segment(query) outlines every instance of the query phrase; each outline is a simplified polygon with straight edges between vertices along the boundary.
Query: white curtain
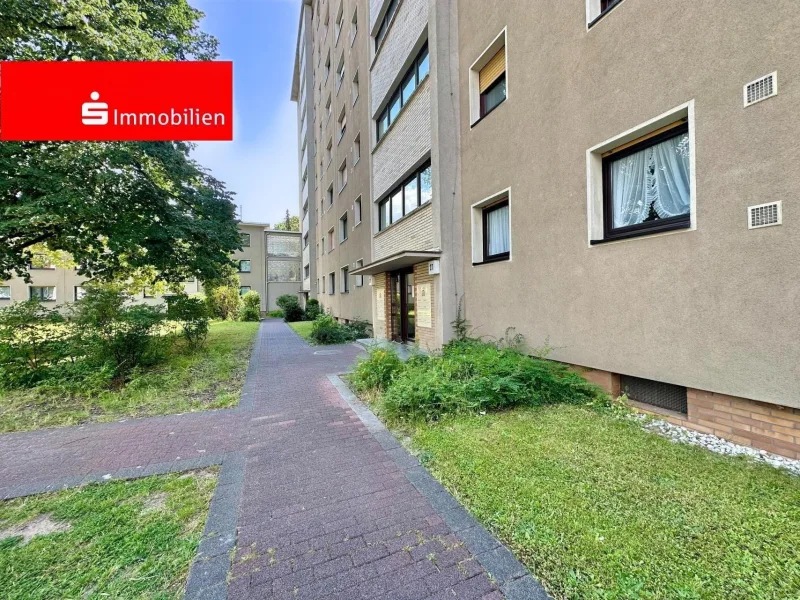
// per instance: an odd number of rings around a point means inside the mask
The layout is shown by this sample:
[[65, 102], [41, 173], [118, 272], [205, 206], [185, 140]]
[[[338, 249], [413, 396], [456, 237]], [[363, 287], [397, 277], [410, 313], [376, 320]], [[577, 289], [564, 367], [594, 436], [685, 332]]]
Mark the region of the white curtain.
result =
[[509, 206], [507, 205], [488, 213], [488, 233], [489, 237], [488, 252], [490, 256], [510, 252], [509, 210]]
[[685, 134], [670, 139], [612, 163], [612, 175], [613, 223], [615, 228], [639, 224], [646, 220], [652, 206], [659, 218], [665, 218], [688, 214], [690, 209], [689, 157], [689, 136]]

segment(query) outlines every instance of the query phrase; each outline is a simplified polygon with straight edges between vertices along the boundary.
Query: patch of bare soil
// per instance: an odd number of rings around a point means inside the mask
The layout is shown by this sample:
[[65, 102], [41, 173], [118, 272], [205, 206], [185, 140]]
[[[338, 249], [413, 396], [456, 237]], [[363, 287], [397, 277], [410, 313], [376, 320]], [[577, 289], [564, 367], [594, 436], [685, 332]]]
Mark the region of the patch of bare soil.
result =
[[28, 544], [33, 537], [69, 531], [72, 527], [69, 523], [54, 520], [50, 514], [44, 514], [33, 518], [28, 521], [4, 530], [0, 530], [0, 540], [21, 536], [23, 539], [22, 545]]

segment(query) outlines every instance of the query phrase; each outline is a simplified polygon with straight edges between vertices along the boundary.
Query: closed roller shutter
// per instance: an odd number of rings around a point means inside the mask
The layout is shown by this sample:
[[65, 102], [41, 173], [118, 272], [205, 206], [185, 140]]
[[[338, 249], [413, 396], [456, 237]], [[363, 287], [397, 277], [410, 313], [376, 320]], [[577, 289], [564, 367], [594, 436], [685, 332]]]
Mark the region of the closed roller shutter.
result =
[[497, 79], [505, 73], [505, 47], [503, 47], [495, 55], [481, 70], [479, 74], [479, 81], [480, 93], [484, 93]]

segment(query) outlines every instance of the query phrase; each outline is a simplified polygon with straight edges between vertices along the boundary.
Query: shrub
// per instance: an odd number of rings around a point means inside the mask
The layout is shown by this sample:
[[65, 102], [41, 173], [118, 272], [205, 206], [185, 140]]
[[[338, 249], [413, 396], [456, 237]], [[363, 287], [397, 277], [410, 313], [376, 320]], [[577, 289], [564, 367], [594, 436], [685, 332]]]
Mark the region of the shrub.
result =
[[260, 294], [252, 289], [243, 296], [243, 307], [240, 314], [240, 320], [245, 321], [251, 321], [256, 322], [261, 320], [261, 301]]
[[322, 345], [341, 344], [350, 341], [347, 337], [347, 332], [331, 315], [323, 314], [316, 318], [312, 325], [310, 337], [314, 343]]
[[384, 348], [371, 348], [367, 357], [359, 360], [351, 377], [351, 383], [357, 392], [377, 391], [381, 392], [386, 390], [394, 379], [403, 369], [404, 364], [393, 350]]
[[138, 366], [155, 362], [160, 356], [162, 338], [157, 335], [159, 326], [164, 322], [165, 316], [162, 305], [129, 305], [129, 295], [118, 286], [108, 285], [104, 286], [87, 286], [85, 296], [74, 305], [73, 310], [74, 320], [81, 334], [80, 341], [84, 348], [87, 359], [98, 365], [110, 363], [115, 377], [120, 378]]
[[185, 294], [178, 294], [167, 298], [167, 318], [179, 322], [182, 327], [181, 334], [191, 348], [196, 349], [203, 345], [207, 337], [209, 328], [209, 318], [206, 304], [201, 298], [190, 297]]
[[267, 314], [268, 317], [275, 318], [283, 318], [284, 314], [282, 310], [272, 310], [274, 311], [269, 311]]
[[239, 316], [242, 306], [242, 302], [239, 289], [231, 286], [221, 286], [208, 291], [206, 295], [206, 301], [209, 315], [214, 318], [225, 320], [231, 320], [235, 319]]
[[322, 309], [318, 300], [311, 298], [306, 301], [305, 320], [312, 321], [316, 320], [317, 317], [323, 313]]
[[58, 364], [69, 356], [73, 345], [74, 329], [66, 324], [62, 316], [56, 311], [46, 307], [37, 299], [17, 303], [0, 311], [0, 387], [30, 386], [49, 376], [51, 372]]
[[293, 322], [302, 321], [304, 316], [304, 312], [297, 297], [289, 294], [288, 294], [277, 297], [276, 304], [282, 309], [284, 318], [286, 322]]
[[436, 419], [446, 414], [475, 411], [494, 410], [516, 406], [530, 406], [560, 403], [585, 404], [595, 401], [602, 392], [562, 364], [528, 356], [515, 349], [472, 340], [454, 342], [445, 346], [441, 354], [427, 359], [416, 359], [393, 378], [383, 397], [383, 409], [389, 419]]
[[344, 327], [349, 341], [354, 341], [360, 339], [371, 337], [370, 333], [371, 331], [371, 325], [369, 322], [356, 318], [346, 325]]

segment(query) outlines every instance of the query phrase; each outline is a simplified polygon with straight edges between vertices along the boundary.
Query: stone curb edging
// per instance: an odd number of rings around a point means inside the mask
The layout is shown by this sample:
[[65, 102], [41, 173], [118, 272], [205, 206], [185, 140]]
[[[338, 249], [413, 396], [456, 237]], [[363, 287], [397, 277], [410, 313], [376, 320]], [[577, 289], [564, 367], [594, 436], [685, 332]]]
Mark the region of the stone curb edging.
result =
[[365, 425], [370, 433], [401, 469], [409, 480], [439, 514], [457, 537], [462, 540], [468, 549], [497, 583], [502, 593], [510, 600], [552, 600], [544, 588], [513, 555], [506, 547], [472, 517], [466, 510], [399, 442], [370, 409], [356, 397], [338, 375], [331, 374], [327, 377], [345, 401]]

